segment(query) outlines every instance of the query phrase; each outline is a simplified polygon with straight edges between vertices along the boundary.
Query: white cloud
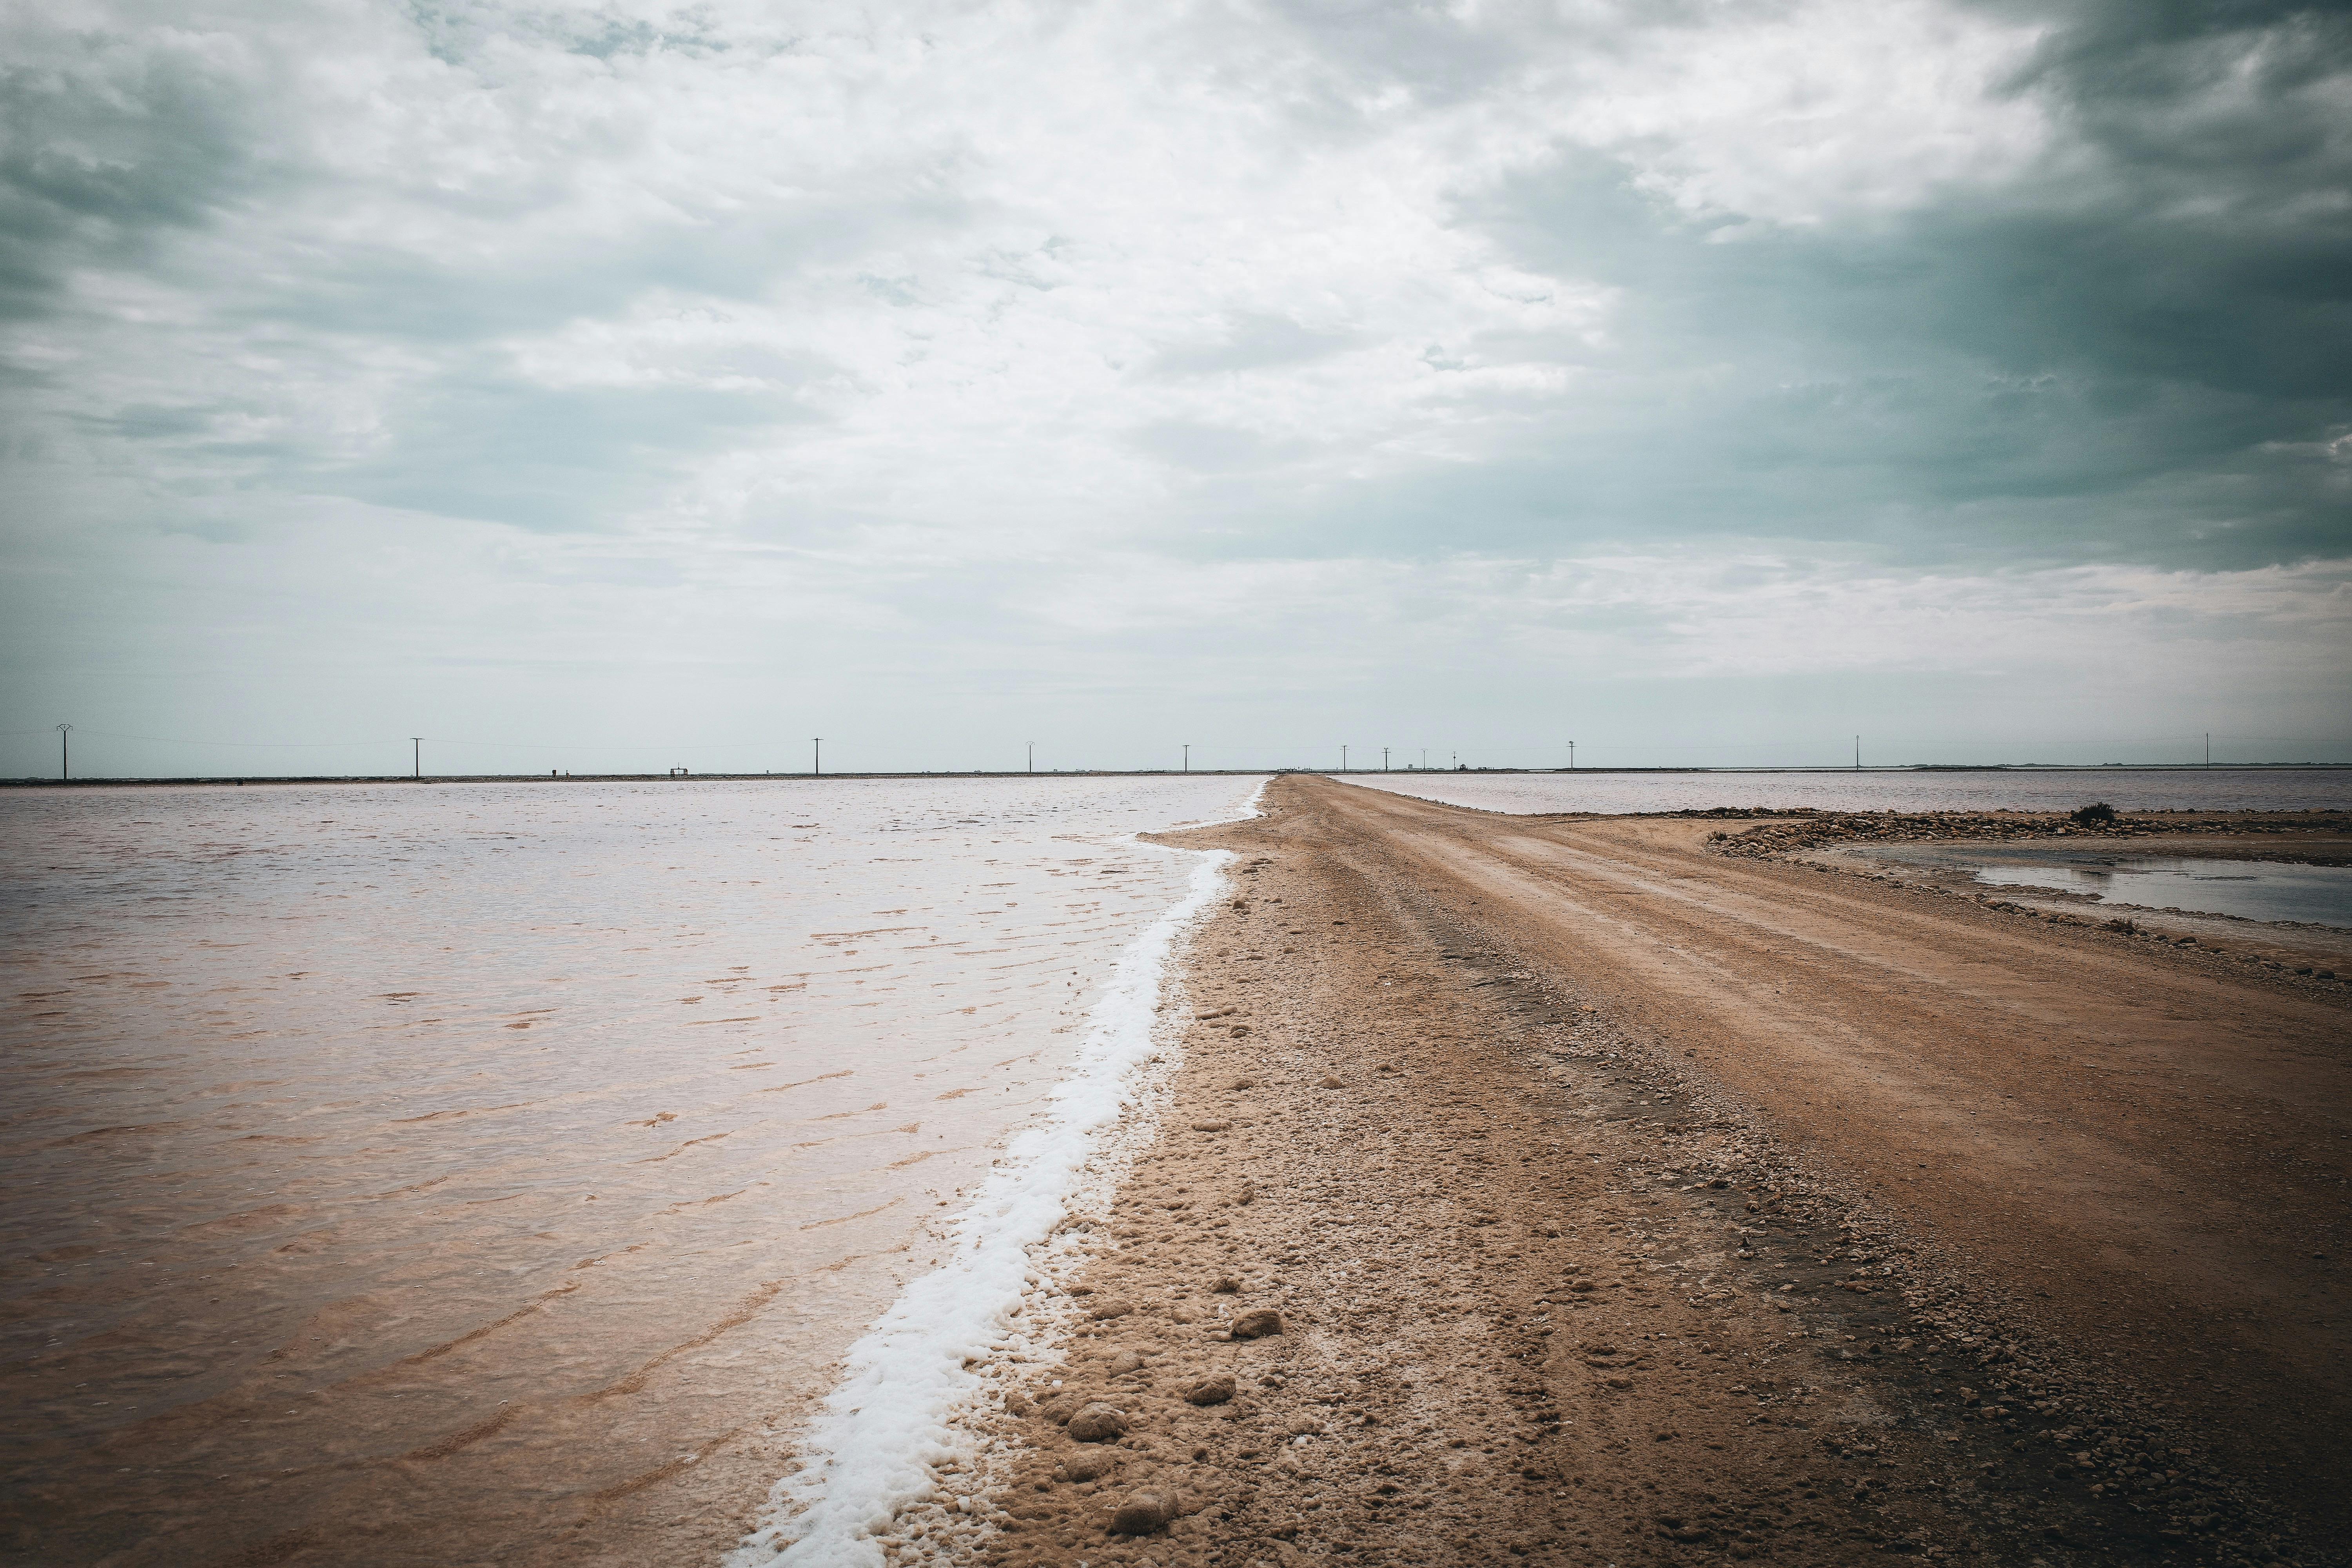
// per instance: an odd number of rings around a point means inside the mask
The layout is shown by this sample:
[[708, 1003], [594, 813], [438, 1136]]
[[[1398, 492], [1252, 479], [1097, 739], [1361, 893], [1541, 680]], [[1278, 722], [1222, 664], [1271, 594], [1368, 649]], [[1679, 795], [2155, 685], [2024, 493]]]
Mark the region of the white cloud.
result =
[[[1498, 693], [1537, 689], [1561, 660], [1601, 679], [2000, 669], [2147, 628], [2163, 605], [2201, 626], [2253, 625], [2231, 647], [2342, 636], [2306, 577], [1885, 572], [1846, 546], [1679, 548], [1624, 508], [1615, 554], [1579, 539], [1506, 550], [1482, 535], [1481, 508], [1555, 449], [1654, 443], [1662, 477], [1749, 432], [1690, 429], [1683, 404], [1745, 384], [1730, 359], [1643, 363], [1642, 285], [1549, 269], [1484, 208], [1579, 149], [1612, 159], [1692, 219], [1790, 231], [1877, 220], [2013, 177], [2052, 153], [2045, 100], [2006, 89], [2042, 35], [1986, 13], [1931, 4], [1718, 5], [1661, 22], [1642, 6], [1500, 5], [1312, 16], [1268, 4], [450, 6], [418, 15], [366, 0], [250, 5], [88, 5], [7, 24], [25, 77], [221, 152], [197, 216], [156, 220], [142, 242], [66, 250], [59, 292], [5, 330], [18, 491], [19, 597], [73, 582], [84, 618], [111, 555], [135, 555], [139, 627], [102, 622], [11, 655], [55, 688], [121, 694], [99, 651], [166, 624], [216, 652], [173, 679], [282, 681], [290, 708], [325, 669], [428, 670], [457, 648], [479, 667], [522, 671], [541, 709], [595, 722], [563, 683], [694, 666], [724, 709], [775, 668], [804, 673], [795, 700], [925, 667], [995, 671], [1004, 692], [1046, 689], [1075, 662], [1103, 689], [1213, 692], [1257, 660], [1299, 693], [1492, 667]], [[53, 153], [100, 182], [131, 154], [49, 112]], [[1788, 531], [1711, 515], [1690, 527], [1717, 537]], [[1586, 500], [1559, 476], [1529, 510]], [[1420, 510], [1402, 522], [1371, 515], [1408, 493]], [[389, 705], [402, 678], [365, 675]]]
[[[389, 405], [458, 366], [501, 368], [530, 386], [670, 386], [782, 394], [822, 421], [747, 433], [724, 468], [737, 504], [785, 489], [824, 507], [911, 507], [932, 519], [1054, 510], [1078, 530], [1158, 496], [1157, 458], [1126, 434], [1181, 420], [1326, 449], [1355, 470], [1476, 453], [1479, 395], [1545, 396], [1610, 323], [1613, 290], [1517, 267], [1453, 215], [1455, 198], [1543, 160], [1562, 138], [1632, 152], [1683, 203], [1803, 222], [1832, 204], [1881, 204], [2007, 153], [2031, 113], [1985, 96], [2021, 39], [1916, 4], [1883, 8], [1864, 30], [1842, 8], [1813, 6], [1706, 29], [1637, 29], [1616, 53], [1584, 49], [1580, 32], [1506, 12], [1495, 26], [1517, 59], [1478, 96], [1449, 104], [1350, 79], [1314, 37], [1244, 9], [1020, 6], [593, 7], [572, 13], [462, 7], [430, 37], [385, 6], [350, 4], [254, 12], [210, 5], [158, 24], [98, 9], [79, 21], [114, 32], [109, 58], [176, 58], [254, 113], [270, 195], [187, 244], [167, 286], [84, 279], [78, 395], [90, 406], [226, 404], [230, 445], [278, 438], [331, 465], [396, 418]], [[1279, 323], [1344, 344], [1326, 355], [1171, 382], [1140, 373], [1240, 318]], [[578, 52], [640, 27], [703, 47]], [[74, 356], [55, 323], [17, 348], [36, 362]], [[686, 503], [704, 516], [730, 503], [707, 471]], [[903, 482], [916, 469], [953, 476], [930, 492]], [[52, 58], [79, 46], [49, 34]]]
[[1706, 14], [1704, 25], [1637, 32], [1631, 55], [1560, 74], [1558, 90], [1569, 102], [1559, 132], [1587, 144], [1622, 152], [1643, 170], [1643, 182], [1696, 216], [1730, 216], [1794, 226], [1912, 208], [1959, 186], [1986, 185], [2013, 177], [2046, 153], [2053, 131], [2043, 101], [2008, 90], [2051, 31], [2047, 23], [2019, 24], [1923, 0], [1891, 0], [1862, 9], [1843, 0], [1815, 0], [1784, 7], [1727, 8]]

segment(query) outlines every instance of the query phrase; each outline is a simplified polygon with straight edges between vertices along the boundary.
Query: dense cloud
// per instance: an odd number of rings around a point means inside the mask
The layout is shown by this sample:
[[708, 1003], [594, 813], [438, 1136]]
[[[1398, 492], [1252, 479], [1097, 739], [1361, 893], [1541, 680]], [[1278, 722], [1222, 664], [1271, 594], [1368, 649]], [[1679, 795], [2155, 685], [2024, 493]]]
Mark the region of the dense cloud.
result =
[[[665, 715], [730, 712], [751, 689], [829, 722], [1069, 724], [1129, 744], [1177, 721], [1277, 754], [1302, 718], [1499, 737], [1570, 681], [1629, 748], [1738, 721], [1767, 681], [1775, 715], [1838, 730], [2053, 659], [2092, 672], [2091, 710], [2177, 741], [2179, 699], [2132, 674], [2166, 642], [2193, 643], [2252, 735], [2342, 740], [2345, 567], [2352, 548], [2352, 18], [2327, 7], [2125, 4], [1081, 6], [422, 5], [91, 5], [10, 12], [0, 91], [0, 473], [9, 490], [12, 728], [114, 710], [123, 730], [315, 730], [324, 670], [362, 665], [369, 723], [399, 730], [418, 709], [603, 743]], [[1952, 712], [1951, 737], [2076, 733], [2075, 710], [2043, 697]], [[1853, 635], [1823, 643], [1808, 624], [1834, 603]], [[511, 703], [461, 671], [508, 671]]]

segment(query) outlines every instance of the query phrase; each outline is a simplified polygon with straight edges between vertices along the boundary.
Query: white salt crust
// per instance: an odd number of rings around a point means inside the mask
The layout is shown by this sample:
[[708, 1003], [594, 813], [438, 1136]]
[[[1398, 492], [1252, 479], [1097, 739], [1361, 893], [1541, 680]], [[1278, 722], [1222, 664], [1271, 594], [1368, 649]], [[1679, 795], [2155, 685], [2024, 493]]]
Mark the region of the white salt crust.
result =
[[[961, 1418], [996, 1403], [997, 1381], [1013, 1359], [1057, 1359], [1071, 1313], [1066, 1298], [1045, 1289], [1074, 1261], [1085, 1240], [1085, 1216], [1105, 1213], [1120, 1177], [1154, 1131], [1181, 1054], [1181, 1029], [1161, 1025], [1168, 960], [1226, 887], [1227, 851], [1165, 850], [1198, 858], [1186, 895], [1128, 946], [1089, 1017], [1087, 1040], [1040, 1121], [1015, 1136], [950, 1234], [948, 1260], [906, 1288], [893, 1306], [845, 1354], [844, 1376], [800, 1438], [798, 1468], [773, 1484], [756, 1527], [724, 1561], [725, 1568], [877, 1568], [887, 1561], [885, 1540], [921, 1521], [925, 1555], [963, 1556], [980, 1539], [953, 1503], [972, 1497], [982, 1442]], [[1257, 816], [1263, 782], [1236, 813], [1226, 821]]]

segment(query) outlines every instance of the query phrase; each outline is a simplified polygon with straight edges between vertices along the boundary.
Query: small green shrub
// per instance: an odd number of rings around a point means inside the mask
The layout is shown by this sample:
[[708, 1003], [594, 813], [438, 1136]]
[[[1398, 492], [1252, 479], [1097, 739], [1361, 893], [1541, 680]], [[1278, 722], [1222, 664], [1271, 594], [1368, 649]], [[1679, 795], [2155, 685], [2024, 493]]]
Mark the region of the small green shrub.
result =
[[2071, 820], [2079, 826], [2088, 826], [2110, 824], [2116, 820], [2117, 814], [2110, 805], [2103, 802], [2086, 805], [2073, 812]]

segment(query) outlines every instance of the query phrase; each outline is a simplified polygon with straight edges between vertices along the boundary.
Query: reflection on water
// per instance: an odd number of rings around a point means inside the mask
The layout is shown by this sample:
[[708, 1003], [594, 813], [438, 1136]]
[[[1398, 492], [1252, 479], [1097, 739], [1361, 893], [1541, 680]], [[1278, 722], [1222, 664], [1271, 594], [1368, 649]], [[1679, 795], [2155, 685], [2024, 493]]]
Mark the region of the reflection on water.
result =
[[1974, 879], [1990, 885], [2045, 889], [2088, 895], [2114, 903], [2232, 916], [2259, 921], [2292, 921], [2352, 928], [2352, 868], [2220, 858], [2073, 857], [2067, 858], [1978, 867]]
[[1129, 941], [1182, 894], [1194, 858], [1127, 841], [1129, 832], [1229, 813], [1255, 780], [1005, 780], [252, 787], [16, 793], [0, 799], [0, 930], [6, 936], [8, 1089], [0, 1123], [9, 1394], [2, 1555], [11, 1562], [209, 1563], [248, 1552], [272, 1563], [643, 1562], [717, 1554], [783, 1462], [780, 1440], [835, 1355], [926, 1259], [927, 1229], [1043, 1098], [1072, 1049], [1091, 993]]

